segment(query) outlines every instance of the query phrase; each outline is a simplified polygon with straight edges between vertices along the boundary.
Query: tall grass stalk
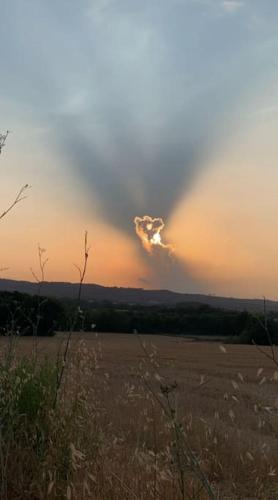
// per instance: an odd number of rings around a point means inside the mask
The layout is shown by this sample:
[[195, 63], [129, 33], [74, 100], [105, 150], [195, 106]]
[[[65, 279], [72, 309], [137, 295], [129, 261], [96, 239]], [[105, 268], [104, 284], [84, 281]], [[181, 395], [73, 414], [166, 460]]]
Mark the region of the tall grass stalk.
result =
[[[77, 305], [73, 319], [70, 325], [65, 347], [62, 357], [62, 361], [60, 364], [60, 370], [58, 371], [56, 392], [54, 402], [54, 406], [56, 406], [58, 396], [62, 382], [67, 361], [70, 345], [72, 334], [77, 324], [81, 313], [82, 315], [81, 306], [81, 299], [82, 287], [86, 274], [90, 248], [88, 245], [88, 234], [85, 230], [84, 237], [83, 263], [82, 267], [75, 265], [79, 272], [79, 282], [77, 300]], [[57, 361], [57, 366], [59, 366], [59, 358]]]

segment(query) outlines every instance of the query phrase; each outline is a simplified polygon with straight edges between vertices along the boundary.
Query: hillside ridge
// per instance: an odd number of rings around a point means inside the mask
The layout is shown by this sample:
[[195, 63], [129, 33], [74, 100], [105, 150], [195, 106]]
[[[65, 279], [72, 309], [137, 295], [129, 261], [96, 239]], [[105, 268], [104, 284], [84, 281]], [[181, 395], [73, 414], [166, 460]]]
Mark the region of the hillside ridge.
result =
[[[108, 287], [93, 283], [89, 284], [85, 283], [82, 288], [82, 296], [83, 300], [99, 302], [106, 301], [114, 303], [122, 303], [146, 305], [163, 305], [167, 306], [184, 303], [196, 303], [205, 304], [219, 308], [235, 310], [247, 310], [251, 312], [262, 312], [263, 308], [263, 299], [226, 297], [194, 293], [185, 293], [177, 292], [165, 289], [158, 289], [148, 290], [143, 288], [121, 287]], [[68, 282], [43, 282], [43, 295], [63, 299], [75, 299], [77, 295], [79, 284]], [[16, 291], [33, 295], [37, 293], [38, 287], [37, 283], [28, 281], [5, 279], [0, 279], [0, 291]], [[267, 309], [273, 311], [278, 311], [278, 301], [267, 300]]]

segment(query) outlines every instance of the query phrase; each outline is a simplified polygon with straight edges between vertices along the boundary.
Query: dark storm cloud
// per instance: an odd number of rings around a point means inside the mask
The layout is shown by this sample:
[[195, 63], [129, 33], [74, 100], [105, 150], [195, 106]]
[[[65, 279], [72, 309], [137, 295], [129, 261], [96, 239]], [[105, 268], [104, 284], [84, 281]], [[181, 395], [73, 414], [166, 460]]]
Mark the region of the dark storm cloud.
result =
[[228, 138], [230, 130], [242, 109], [242, 104], [248, 96], [255, 76], [259, 82], [259, 74], [265, 54], [260, 54], [255, 50], [254, 33], [251, 29], [246, 37], [248, 16], [235, 15], [229, 3], [229, 15], [224, 16], [228, 3], [218, 2], [219, 12], [206, 10], [205, 25], [201, 2], [179, 2], [169, 7], [143, 2], [140, 8], [129, 2], [99, 2], [100, 10], [90, 10], [93, 34], [90, 43], [99, 49], [93, 49], [92, 68], [88, 70], [91, 89], [85, 84], [85, 95], [65, 113], [57, 114], [59, 147], [74, 171], [84, 183], [84, 190], [89, 197], [96, 197], [100, 211], [104, 218], [121, 229], [132, 232], [132, 220], [135, 215], [148, 214], [164, 218], [165, 223], [182, 195], [190, 190], [192, 183], [218, 147]]
[[158, 214], [164, 218], [169, 216], [185, 187], [189, 188], [192, 180], [197, 172], [201, 154], [189, 143], [179, 144], [171, 143], [170, 138], [164, 143], [156, 145], [158, 149], [152, 158], [145, 157], [144, 152], [146, 145], [142, 144], [140, 152], [131, 131], [120, 144], [120, 140], [111, 160], [106, 161], [98, 152], [90, 140], [84, 140], [84, 135], [72, 127], [65, 126], [64, 146], [68, 155], [68, 160], [75, 164], [76, 169], [84, 180], [84, 188], [88, 196], [97, 196], [101, 212], [109, 222], [125, 230], [130, 230], [133, 219], [136, 214], [149, 213]]

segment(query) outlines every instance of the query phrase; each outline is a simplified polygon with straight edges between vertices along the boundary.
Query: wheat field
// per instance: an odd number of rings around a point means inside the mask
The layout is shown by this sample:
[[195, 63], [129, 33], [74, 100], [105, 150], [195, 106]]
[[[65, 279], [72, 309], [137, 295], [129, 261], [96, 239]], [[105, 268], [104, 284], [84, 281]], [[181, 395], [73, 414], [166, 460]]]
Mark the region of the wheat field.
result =
[[[63, 446], [58, 425], [52, 447], [44, 461], [41, 479], [34, 475], [32, 487], [26, 483], [26, 494], [13, 498], [139, 499], [176, 500], [187, 498], [250, 499], [278, 499], [277, 481], [278, 451], [278, 415], [277, 370], [271, 361], [254, 346], [236, 345], [223, 345], [218, 342], [191, 342], [183, 338], [160, 336], [145, 336], [118, 334], [72, 333], [70, 347], [59, 404], [60, 420], [64, 420], [70, 452], [70, 473], [58, 475], [56, 449]], [[56, 359], [58, 351], [62, 349], [68, 334], [59, 333], [55, 337], [38, 339], [36, 347], [38, 359]], [[19, 338], [16, 347], [17, 356], [30, 356], [34, 345], [33, 338]], [[67, 422], [67, 416], [73, 402], [82, 409], [72, 421]], [[198, 477], [198, 472], [189, 456], [192, 452], [204, 477]], [[1, 353], [6, 351], [9, 340], [1, 338]], [[203, 482], [208, 481], [213, 497]], [[36, 483], [45, 484], [41, 489]], [[181, 427], [182, 435], [176, 432]], [[269, 348], [263, 349], [269, 354]]]

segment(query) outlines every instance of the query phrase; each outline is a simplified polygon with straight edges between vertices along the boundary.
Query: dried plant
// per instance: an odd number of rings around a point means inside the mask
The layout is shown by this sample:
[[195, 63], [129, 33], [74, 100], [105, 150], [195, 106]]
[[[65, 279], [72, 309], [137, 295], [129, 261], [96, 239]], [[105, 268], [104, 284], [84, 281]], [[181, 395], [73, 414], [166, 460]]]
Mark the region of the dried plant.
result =
[[274, 345], [272, 339], [269, 329], [268, 324], [268, 317], [266, 303], [266, 299], [267, 298], [263, 297], [263, 322], [258, 316], [257, 318], [266, 336], [270, 349], [270, 353], [266, 350], [265, 350], [256, 344], [254, 340], [253, 339], [253, 343], [261, 354], [271, 360], [276, 367], [278, 367], [278, 361], [277, 346]]
[[27, 184], [21, 188], [13, 201], [6, 210], [3, 211], [0, 215], [0, 220], [2, 220], [16, 205], [28, 197], [25, 195], [26, 191], [31, 187]]
[[9, 130], [7, 130], [6, 133], [2, 134], [0, 134], [0, 155], [2, 151], [2, 150], [5, 145], [6, 140], [9, 133]]
[[38, 246], [38, 250], [39, 270], [39, 274], [36, 273], [33, 269], [34, 268], [30, 268], [30, 270], [35, 280], [38, 284], [39, 285], [38, 294], [39, 296], [41, 293], [41, 287], [45, 280], [45, 268], [47, 263], [49, 259], [48, 258], [44, 258], [45, 252], [46, 254], [46, 249], [42, 248], [39, 243]]
[[41, 298], [41, 293], [43, 285], [45, 281], [45, 271], [46, 265], [49, 259], [45, 257], [46, 249], [42, 248], [38, 243], [38, 253], [39, 269], [39, 273], [36, 273], [31, 267], [30, 270], [32, 275], [38, 285], [37, 298], [37, 308], [35, 317], [35, 321], [31, 316], [25, 318], [29, 320], [29, 322], [32, 328], [33, 336], [34, 354], [35, 356], [37, 352], [38, 340], [38, 332], [41, 321], [43, 317], [43, 307], [47, 302], [47, 298]]
[[[26, 184], [22, 187], [21, 187], [15, 198], [12, 202], [7, 209], [0, 213], [0, 220], [2, 220], [15, 206], [26, 198], [26, 191], [31, 187], [27, 184]], [[8, 129], [6, 133], [7, 134], [0, 134], [0, 155], [2, 150], [2, 149], [5, 145], [5, 142], [9, 133]]]
[[80, 307], [81, 296], [82, 286], [86, 275], [88, 259], [89, 257], [90, 246], [88, 246], [88, 235], [87, 231], [85, 231], [84, 238], [84, 251], [83, 264], [81, 268], [78, 264], [74, 264], [77, 269], [79, 273], [79, 283], [78, 294], [77, 298], [78, 304]]
[[[56, 393], [54, 401], [54, 405], [56, 405], [58, 396], [61, 386], [66, 365], [69, 351], [72, 334], [77, 324], [79, 318], [82, 313], [81, 306], [81, 297], [82, 287], [86, 274], [90, 248], [88, 245], [88, 234], [85, 230], [84, 239], [84, 247], [83, 262], [83, 266], [81, 267], [75, 264], [75, 266], [78, 270], [80, 279], [79, 282], [78, 292], [77, 299], [77, 307], [69, 328], [66, 343], [62, 357], [62, 361], [59, 373], [58, 373]], [[59, 364], [60, 356], [59, 354], [57, 361], [57, 364]]]

